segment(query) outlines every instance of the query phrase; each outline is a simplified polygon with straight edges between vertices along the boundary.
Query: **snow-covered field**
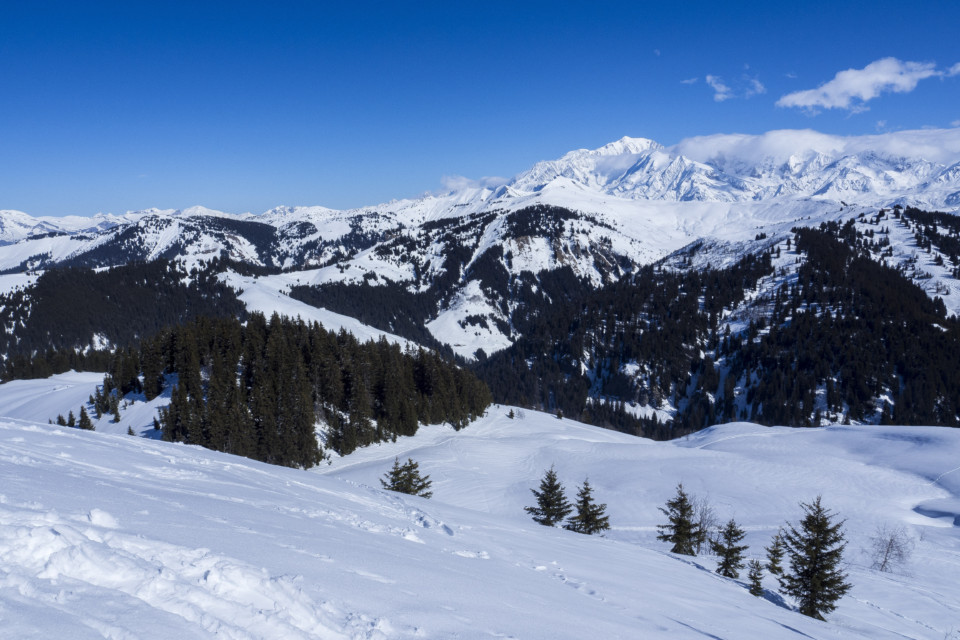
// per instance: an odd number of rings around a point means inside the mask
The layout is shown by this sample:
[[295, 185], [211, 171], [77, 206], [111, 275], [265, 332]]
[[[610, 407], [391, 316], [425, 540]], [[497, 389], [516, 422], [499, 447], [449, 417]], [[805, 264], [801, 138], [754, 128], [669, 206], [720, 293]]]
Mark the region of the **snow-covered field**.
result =
[[[92, 433], [0, 417], [0, 628], [2, 637], [141, 638], [931, 638], [960, 638], [960, 530], [954, 520], [960, 512], [960, 429], [860, 427], [794, 430], [739, 424], [716, 427], [679, 442], [655, 443], [528, 411], [510, 420], [507, 407], [491, 407], [487, 416], [458, 433], [445, 426], [424, 427], [416, 437], [368, 448], [309, 471], [280, 468], [196, 448], [100, 431]], [[681, 480], [690, 492], [708, 498], [723, 521], [732, 516], [747, 529], [751, 556], [759, 556], [778, 526], [801, 515], [798, 503], [822, 494], [824, 504], [846, 519], [848, 569], [853, 588], [826, 623], [799, 616], [773, 592], [755, 599], [741, 583], [716, 576], [712, 557], [676, 558], [655, 537], [661, 507]], [[523, 512], [545, 468], [553, 464], [571, 495], [587, 475], [598, 499], [607, 503], [613, 529], [604, 539], [540, 527]], [[0, 415], [27, 415], [30, 392], [38, 400], [37, 414], [86, 398], [84, 373], [56, 379], [0, 386]], [[891, 574], [869, 569], [868, 539], [879, 525], [905, 525], [916, 546], [910, 561]], [[433, 500], [382, 492], [378, 481], [396, 457], [413, 457], [433, 480]]]

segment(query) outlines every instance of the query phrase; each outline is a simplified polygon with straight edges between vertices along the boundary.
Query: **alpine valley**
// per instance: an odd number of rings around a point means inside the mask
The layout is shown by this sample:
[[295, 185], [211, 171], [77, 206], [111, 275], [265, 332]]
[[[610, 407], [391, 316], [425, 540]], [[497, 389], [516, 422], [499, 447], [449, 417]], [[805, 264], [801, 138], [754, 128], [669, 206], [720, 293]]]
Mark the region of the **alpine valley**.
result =
[[[0, 210], [0, 634], [5, 637], [150, 638], [909, 638], [960, 639], [960, 466], [960, 284], [960, 128], [841, 138], [804, 130], [691, 138], [670, 147], [633, 137], [540, 163], [509, 180], [456, 180], [457, 190], [351, 210], [281, 206], [258, 215], [194, 208], [47, 218]], [[565, 513], [563, 487], [581, 482], [574, 516], [559, 528]], [[806, 582], [800, 569], [810, 556], [829, 557]], [[801, 547], [816, 536], [830, 538], [816, 554]], [[804, 585], [829, 583], [811, 604]]]

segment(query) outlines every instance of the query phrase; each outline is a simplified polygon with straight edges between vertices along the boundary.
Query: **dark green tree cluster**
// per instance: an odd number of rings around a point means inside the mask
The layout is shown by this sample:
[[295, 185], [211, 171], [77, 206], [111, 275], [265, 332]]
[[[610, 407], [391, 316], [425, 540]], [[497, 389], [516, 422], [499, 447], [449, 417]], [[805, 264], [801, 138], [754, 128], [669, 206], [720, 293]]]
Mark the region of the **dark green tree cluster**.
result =
[[[821, 230], [797, 229], [797, 248], [808, 255], [795, 283], [783, 286], [774, 299], [768, 333], [757, 340], [730, 338], [718, 350], [730, 359], [728, 378], [752, 381], [745, 390], [749, 412], [741, 417], [765, 424], [805, 426], [817, 423], [817, 391], [824, 388], [827, 412], [853, 420], [871, 420], [899, 424], [960, 425], [960, 369], [955, 365], [960, 357], [960, 323], [946, 316], [942, 303], [931, 299], [901, 273], [852, 248], [860, 239], [853, 223], [824, 225]], [[878, 405], [880, 395], [889, 395], [893, 404]]]
[[87, 412], [85, 407], [81, 406], [78, 419], [74, 414], [72, 410], [68, 412], [68, 417], [64, 418], [62, 414], [58, 415], [55, 423], [60, 426], [66, 426], [83, 430], [95, 431], [95, 427]]
[[[796, 599], [800, 613], [821, 619], [836, 608], [836, 602], [851, 588], [842, 567], [842, 557], [846, 544], [842, 529], [843, 521], [837, 522], [833, 513], [824, 508], [819, 495], [811, 504], [800, 503], [805, 514], [798, 527], [789, 524], [775, 535], [771, 544], [767, 549], [767, 570], [777, 578], [782, 592]], [[696, 555], [696, 539], [700, 535], [694, 515], [693, 503], [681, 484], [677, 488], [677, 495], [659, 510], [668, 517], [668, 523], [657, 525], [660, 532], [658, 539], [672, 544], [671, 552], [686, 555]], [[749, 548], [741, 543], [746, 532], [731, 518], [711, 542], [711, 548], [718, 557], [717, 574], [736, 579], [744, 565], [744, 552]], [[750, 592], [754, 595], [762, 595], [763, 564], [753, 558], [747, 565]], [[789, 562], [789, 570], [785, 570], [782, 563], [785, 557]]]
[[429, 475], [421, 475], [418, 463], [409, 458], [406, 463], [400, 464], [396, 457], [393, 466], [385, 475], [381, 482], [382, 487], [388, 490], [427, 498], [431, 498], [433, 494], [429, 490], [432, 485]]
[[[663, 424], [656, 416], [641, 418], [626, 410], [627, 403], [659, 405], [666, 398], [684, 398], [702, 364], [700, 349], [694, 346], [710, 340], [724, 308], [739, 303], [760, 278], [772, 271], [769, 253], [750, 255], [728, 269], [673, 271], [658, 265], [643, 267], [616, 283], [596, 291], [579, 282], [567, 268], [540, 274], [539, 282], [530, 280], [551, 301], [549, 305], [529, 305], [529, 316], [512, 320], [522, 335], [511, 348], [494, 355], [476, 368], [500, 402], [531, 407], [568, 416], [588, 423], [655, 438], [669, 438], [707, 426], [711, 416], [696, 414], [697, 402], [685, 403], [685, 412], [674, 425]], [[621, 368], [632, 361], [641, 364], [639, 376], [627, 377]]]
[[46, 377], [72, 369], [79, 370], [104, 371], [109, 366], [111, 351], [88, 351], [96, 336], [124, 349], [168, 326], [174, 326], [200, 316], [245, 316], [245, 310], [233, 291], [218, 280], [213, 270], [196, 270], [189, 274], [175, 263], [158, 260], [147, 263], [133, 263], [101, 271], [77, 267], [54, 268], [43, 273], [31, 287], [0, 295], [0, 324], [11, 329], [0, 333], [0, 355], [7, 355], [2, 373], [3, 379]]
[[545, 526], [554, 526], [560, 523], [572, 513], [563, 526], [569, 530], [590, 535], [610, 529], [609, 517], [605, 515], [606, 505], [596, 503], [592, 495], [592, 488], [586, 478], [579, 489], [576, 502], [572, 505], [566, 497], [563, 486], [559, 481], [553, 465], [545, 473], [541, 481], [539, 490], [531, 489], [537, 501], [537, 505], [523, 508], [532, 516], [534, 521]]
[[[773, 239], [758, 256], [749, 256], [733, 267], [717, 270], [666, 270], [657, 265], [643, 268], [613, 285], [592, 292], [573, 285], [548, 308], [528, 305], [525, 317], [512, 320], [525, 334], [510, 348], [492, 356], [475, 367], [499, 401], [563, 414], [588, 423], [655, 438], [673, 438], [714, 424], [743, 419], [771, 425], [812, 426], [825, 419], [960, 427], [960, 321], [947, 316], [942, 298], [931, 298], [903, 272], [883, 264], [889, 245], [885, 224], [912, 224], [921, 247], [931, 245], [960, 273], [960, 225], [953, 216], [909, 209], [891, 219], [887, 213], [824, 224], [818, 229], [798, 228], [785, 245], [803, 256], [796, 278], [750, 301], [755, 317], [742, 332], [722, 331], [724, 310], [742, 303], [761, 277], [772, 276], [771, 255], [779, 255], [783, 247]], [[669, 423], [629, 412], [629, 404], [658, 406], [666, 400], [679, 409]], [[686, 250], [692, 258], [697, 245]], [[560, 269], [551, 278], [564, 278]]]
[[[317, 421], [327, 424], [326, 445], [343, 455], [360, 446], [415, 433], [420, 423], [449, 423], [459, 429], [482, 414], [490, 402], [489, 391], [473, 375], [426, 350], [404, 350], [385, 341], [362, 343], [346, 332], [328, 332], [318, 325], [274, 316], [268, 321], [260, 314], [252, 314], [245, 326], [235, 319], [203, 319], [162, 332], [142, 345], [138, 357], [143, 379], [143, 393], [148, 400], [161, 392], [165, 377], [176, 376], [170, 404], [161, 417], [163, 437], [283, 465], [309, 467], [322, 458], [315, 432]], [[108, 377], [109, 384], [116, 386], [123, 383]], [[114, 368], [128, 370], [121, 361]]]

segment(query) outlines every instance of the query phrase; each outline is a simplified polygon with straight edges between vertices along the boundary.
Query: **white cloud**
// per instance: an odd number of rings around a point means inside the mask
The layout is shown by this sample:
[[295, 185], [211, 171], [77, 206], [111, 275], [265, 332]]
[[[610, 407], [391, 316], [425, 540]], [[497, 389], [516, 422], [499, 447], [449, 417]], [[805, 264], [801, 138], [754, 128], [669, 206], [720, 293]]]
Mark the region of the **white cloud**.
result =
[[953, 76], [960, 75], [960, 61], [951, 67], [946, 73], [945, 75], [949, 76]]
[[952, 127], [960, 127], [960, 119], [953, 121], [950, 123]]
[[755, 77], [745, 77], [744, 79], [747, 84], [747, 89], [745, 90], [744, 97], [749, 98], [753, 96], [766, 93], [766, 87]]
[[721, 102], [733, 97], [732, 90], [724, 83], [720, 77], [712, 75], [707, 75], [705, 78], [706, 83], [714, 90], [714, 101]]
[[[793, 156], [802, 156], [811, 152], [829, 155], [845, 155], [867, 151], [871, 151], [894, 157], [921, 157], [933, 162], [952, 163], [960, 161], [960, 128], [952, 129], [930, 129], [899, 131], [869, 135], [845, 137], [825, 134], [810, 130], [777, 130], [758, 135], [734, 134], [721, 134], [684, 139], [669, 149], [696, 161], [706, 162], [725, 157], [739, 158], [748, 161], [758, 162], [767, 159], [782, 162]], [[954, 124], [960, 126], [960, 120]]]
[[495, 188], [505, 184], [510, 180], [507, 178], [491, 176], [486, 176], [479, 179], [471, 179], [463, 176], [455, 175], [441, 177], [441, 183], [445, 191], [455, 191], [470, 188]]
[[[766, 88], [758, 77], [744, 74], [729, 84], [720, 77], [713, 75], [707, 75], [704, 80], [714, 91], [714, 101], [721, 102], [733, 98], [739, 98], [748, 99], [754, 96], [766, 93]], [[698, 81], [697, 77], [680, 81], [684, 84], [692, 84]]]
[[698, 77], [692, 77], [694, 78], [690, 78], [682, 80], [681, 79], [681, 84], [685, 84], [690, 85], [695, 83], [698, 82]]
[[775, 104], [781, 107], [794, 107], [815, 111], [819, 108], [831, 109], [836, 108], [857, 112], [867, 110], [865, 103], [885, 92], [911, 92], [920, 80], [941, 75], [934, 63], [906, 62], [890, 57], [872, 62], [862, 69], [849, 69], [837, 73], [834, 78], [815, 89], [800, 91], [784, 95]]

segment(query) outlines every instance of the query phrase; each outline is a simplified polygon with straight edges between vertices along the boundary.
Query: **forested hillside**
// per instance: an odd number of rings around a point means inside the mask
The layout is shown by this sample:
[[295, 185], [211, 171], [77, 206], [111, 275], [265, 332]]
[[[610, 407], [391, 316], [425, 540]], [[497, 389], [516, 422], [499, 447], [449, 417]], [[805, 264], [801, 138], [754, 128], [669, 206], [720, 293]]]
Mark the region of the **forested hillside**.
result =
[[476, 377], [427, 350], [405, 351], [383, 340], [364, 344], [345, 332], [336, 333], [276, 315], [268, 321], [256, 312], [243, 324], [234, 318], [216, 319], [204, 318], [166, 330], [141, 343], [140, 348], [117, 351], [102, 389], [94, 400], [98, 413], [117, 409], [117, 398], [128, 393], [142, 393], [147, 400], [153, 399], [170, 387], [171, 401], [159, 420], [165, 440], [184, 442], [287, 466], [310, 467], [323, 457], [315, 432], [318, 421], [325, 425], [325, 445], [342, 455], [371, 443], [415, 434], [419, 424], [451, 423], [458, 430], [483, 413], [490, 402], [489, 390]]
[[[845, 421], [958, 426], [960, 422], [960, 326], [939, 297], [930, 298], [904, 271], [884, 264], [890, 245], [883, 222], [899, 224], [900, 208], [866, 221], [878, 230], [857, 228], [859, 220], [821, 224], [818, 229], [796, 228], [791, 239], [723, 270], [668, 270], [659, 266], [643, 267], [634, 276], [562, 306], [556, 305], [514, 345], [477, 367], [498, 400], [555, 411], [589, 422], [652, 437], [674, 437], [722, 422], [750, 420], [769, 425], [809, 426]], [[955, 267], [956, 219], [907, 208], [902, 224], [916, 224], [918, 248], [938, 247]], [[770, 260], [785, 251], [796, 255], [795, 264], [775, 268]], [[664, 412], [654, 411], [662, 406], [673, 419], [666, 425]], [[762, 293], [757, 286], [760, 278], [767, 278]]]
[[0, 295], [0, 324], [5, 330], [0, 333], [0, 359], [3, 363], [2, 378], [44, 377], [71, 369], [104, 370], [109, 361], [109, 349], [114, 346], [125, 347], [166, 327], [173, 326], [201, 316], [245, 317], [245, 308], [236, 298], [235, 292], [217, 279], [218, 260], [188, 273], [175, 262], [156, 260], [151, 262], [130, 264], [100, 271], [77, 267], [54, 268], [44, 272], [33, 286]]

